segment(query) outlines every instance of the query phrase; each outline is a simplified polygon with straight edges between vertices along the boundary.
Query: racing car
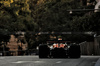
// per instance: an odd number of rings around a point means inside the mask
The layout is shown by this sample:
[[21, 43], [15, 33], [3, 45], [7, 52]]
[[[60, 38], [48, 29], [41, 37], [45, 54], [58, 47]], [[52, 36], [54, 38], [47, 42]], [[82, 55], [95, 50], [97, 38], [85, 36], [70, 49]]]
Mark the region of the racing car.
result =
[[78, 44], [72, 43], [69, 41], [58, 40], [54, 41], [47, 41], [47, 43], [45, 44], [40, 44], [39, 47], [39, 58], [80, 58], [81, 54], [80, 53], [80, 45]]

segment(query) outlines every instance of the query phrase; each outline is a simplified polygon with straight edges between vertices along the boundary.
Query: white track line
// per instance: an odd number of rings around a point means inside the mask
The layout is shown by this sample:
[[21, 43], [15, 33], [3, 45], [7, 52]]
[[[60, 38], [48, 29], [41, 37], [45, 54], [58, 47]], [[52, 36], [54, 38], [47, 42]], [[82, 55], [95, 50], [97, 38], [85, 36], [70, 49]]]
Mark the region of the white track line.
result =
[[58, 61], [55, 63], [61, 63], [63, 61]]
[[15, 62], [10, 62], [13, 63], [26, 63], [30, 62], [37, 63], [45, 63], [42, 61], [19, 61]]

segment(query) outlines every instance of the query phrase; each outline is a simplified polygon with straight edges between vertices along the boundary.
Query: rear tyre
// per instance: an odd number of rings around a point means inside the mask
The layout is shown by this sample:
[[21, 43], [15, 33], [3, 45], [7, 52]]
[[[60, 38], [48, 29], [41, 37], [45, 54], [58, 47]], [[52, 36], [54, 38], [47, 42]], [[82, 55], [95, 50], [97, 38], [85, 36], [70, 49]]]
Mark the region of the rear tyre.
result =
[[71, 47], [70, 45], [69, 52], [69, 57], [72, 58], [80, 58], [80, 45], [72, 45]]
[[49, 47], [46, 45], [40, 45], [39, 48], [39, 58], [48, 58], [50, 51]]

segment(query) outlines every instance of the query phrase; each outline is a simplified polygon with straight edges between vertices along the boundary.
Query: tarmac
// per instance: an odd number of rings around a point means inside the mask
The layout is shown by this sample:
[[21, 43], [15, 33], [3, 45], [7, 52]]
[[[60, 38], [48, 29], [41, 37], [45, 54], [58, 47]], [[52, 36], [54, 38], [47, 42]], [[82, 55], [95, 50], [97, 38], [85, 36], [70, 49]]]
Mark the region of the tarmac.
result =
[[100, 58], [99, 58], [95, 65], [96, 66], [100, 66]]

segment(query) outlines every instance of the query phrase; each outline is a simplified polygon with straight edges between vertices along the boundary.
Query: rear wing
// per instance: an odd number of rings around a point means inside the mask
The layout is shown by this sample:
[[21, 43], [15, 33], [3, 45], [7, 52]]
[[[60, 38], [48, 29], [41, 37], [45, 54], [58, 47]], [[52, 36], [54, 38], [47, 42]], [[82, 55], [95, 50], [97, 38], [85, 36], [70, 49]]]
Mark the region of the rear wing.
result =
[[68, 44], [72, 42], [70, 41], [66, 41], [60, 40], [52, 41], [54, 40], [50, 41], [47, 41], [47, 43], [67, 43]]

